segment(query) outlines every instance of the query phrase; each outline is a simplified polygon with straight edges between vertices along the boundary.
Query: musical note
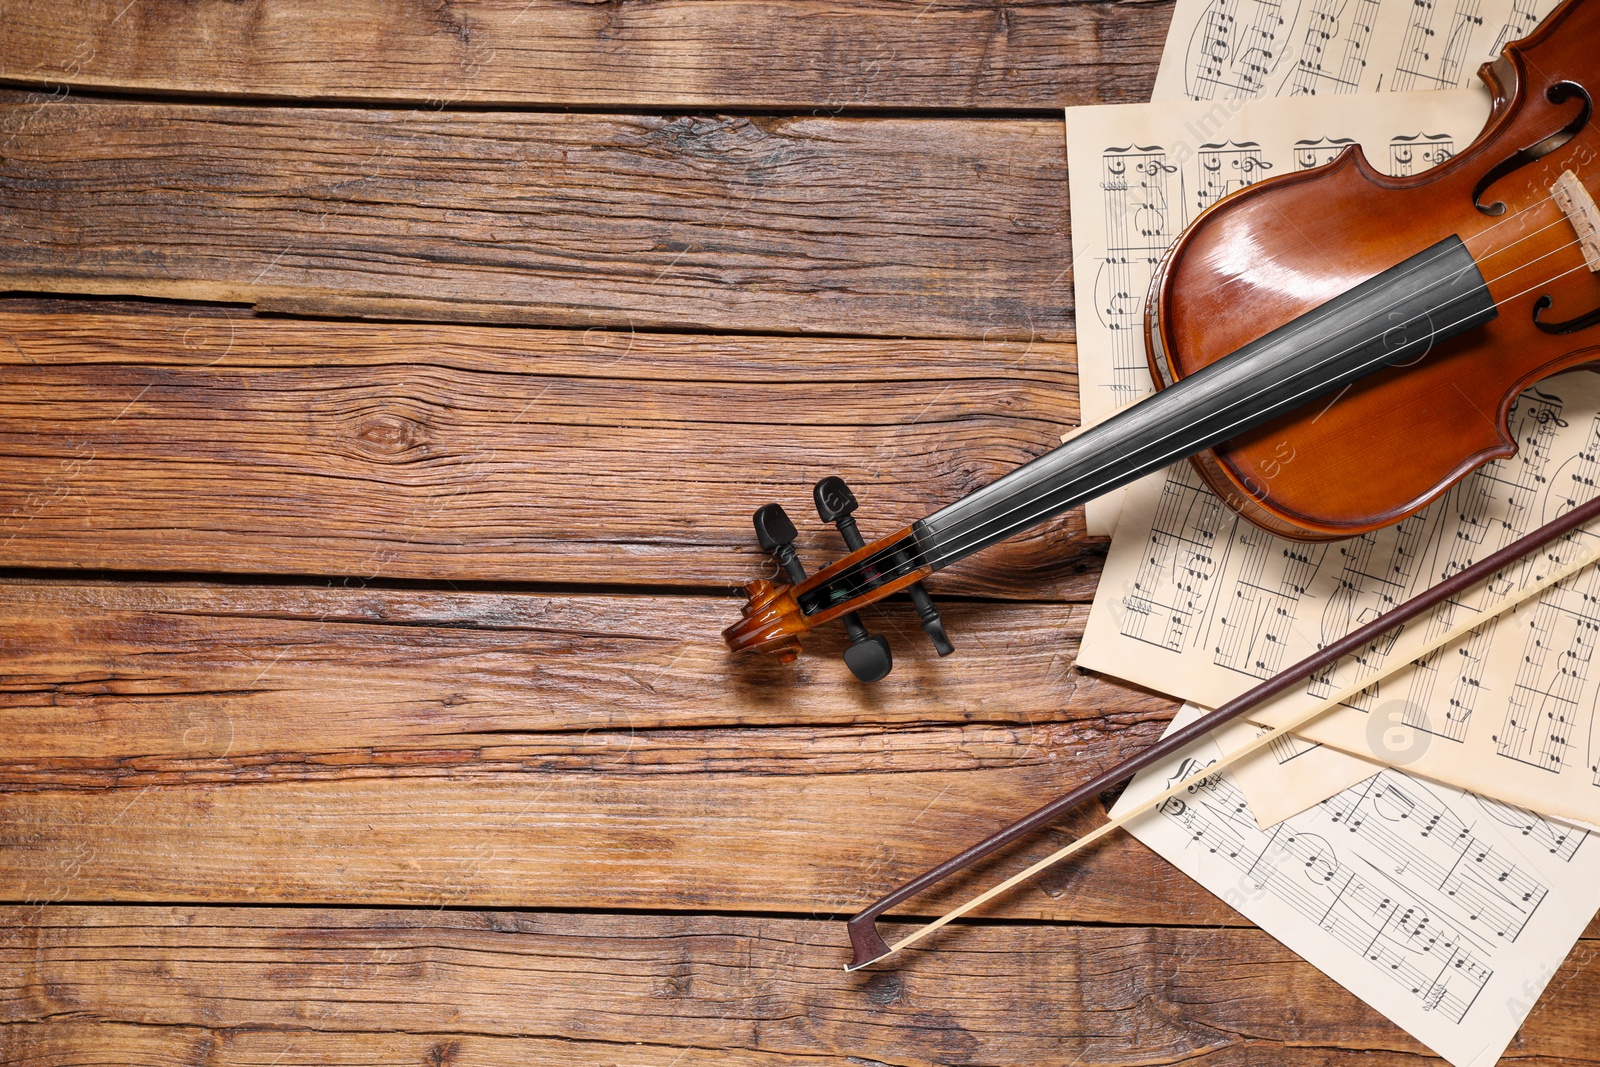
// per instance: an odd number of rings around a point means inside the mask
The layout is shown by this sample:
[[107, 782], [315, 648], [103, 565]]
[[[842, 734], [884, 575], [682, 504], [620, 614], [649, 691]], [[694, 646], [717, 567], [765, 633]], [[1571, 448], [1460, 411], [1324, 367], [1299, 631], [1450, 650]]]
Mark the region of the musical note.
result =
[[1294, 145], [1294, 166], [1296, 170], [1307, 170], [1330, 162], [1350, 146], [1356, 143], [1353, 138], [1324, 136], [1316, 138], [1296, 141]]
[[1178, 0], [1152, 99], [1224, 100], [1272, 96], [1341, 95], [1362, 92], [1431, 90], [1468, 87], [1474, 83], [1477, 64], [1497, 57], [1507, 43], [1528, 34], [1555, 6], [1554, 0], [1186, 0]]
[[1554, 822], [1525, 809], [1505, 804], [1481, 796], [1474, 798], [1490, 817], [1531, 841], [1532, 845], [1569, 861], [1587, 836], [1587, 832], [1564, 823]]
[[1136, 640], [1154, 643], [1177, 651], [1187, 646], [1197, 622], [1209, 613], [1218, 561], [1216, 554], [1220, 530], [1228, 531], [1223, 543], [1231, 548], [1237, 517], [1214, 496], [1202, 490], [1195, 480], [1175, 478], [1163, 486], [1158, 523], [1159, 533], [1153, 535], [1124, 603], [1127, 610], [1123, 633]]
[[[1270, 828], [1259, 827], [1230, 770], [1213, 774], [1130, 827], [1133, 834], [1276, 938], [1459, 1067], [1488, 1067], [1508, 1044], [1534, 999], [1524, 988], [1530, 975], [1550, 975], [1578, 938], [1600, 899], [1600, 852], [1585, 830], [1561, 830], [1533, 816], [1394, 770], [1385, 770]], [[1192, 745], [1166, 766], [1149, 769], [1135, 778], [1112, 814], [1214, 762], [1219, 744], [1208, 739]], [[1174, 730], [1193, 720], [1200, 710], [1187, 705], [1172, 722]]]
[[1293, 13], [1286, 18], [1282, 4], [1275, 0], [1208, 0], [1194, 28], [1187, 54], [1186, 75], [1192, 99], [1215, 99], [1219, 94], [1230, 97], [1258, 95], [1280, 62], [1288, 39], [1285, 32]]
[[1407, 176], [1439, 165], [1455, 155], [1454, 139], [1448, 135], [1419, 133], [1415, 135], [1394, 137], [1390, 143], [1390, 165], [1387, 169], [1389, 173], [1398, 176]]
[[1198, 157], [1200, 181], [1196, 196], [1196, 213], [1230, 193], [1243, 188], [1264, 177], [1274, 166], [1263, 158], [1261, 146], [1254, 142], [1235, 143], [1228, 142], [1223, 144], [1208, 143], [1200, 147]]
[[[1125, 596], [1099, 598], [1092, 612], [1079, 663], [1214, 706], [1238, 692], [1240, 677], [1262, 679], [1510, 542], [1600, 488], [1600, 380], [1584, 373], [1558, 377], [1522, 393], [1509, 415], [1520, 453], [1491, 463], [1463, 479], [1432, 505], [1393, 527], [1329, 545], [1308, 546], [1276, 538], [1231, 515], [1188, 467], [1171, 468], [1158, 486], [1133, 489], [1102, 579]], [[1467, 634], [1345, 701], [1350, 711], [1331, 714], [1301, 731], [1302, 737], [1355, 755], [1400, 762], [1434, 778], [1579, 821], [1600, 824], [1600, 671], [1593, 662], [1600, 635], [1600, 570], [1590, 570], [1559, 584], [1512, 616], [1484, 619]], [[1292, 701], [1319, 698], [1360, 681], [1425, 640], [1459, 627], [1576, 546], [1576, 540], [1508, 568], [1495, 579], [1310, 677], [1299, 694], [1277, 698], [1286, 713]]]
[[[1524, 903], [1518, 912], [1490, 910], [1493, 903], [1473, 872], [1454, 873], [1378, 819], [1352, 818], [1352, 812], [1380, 803], [1380, 795], [1409, 796], [1398, 778], [1333, 798], [1316, 811], [1266, 831], [1259, 829], [1230, 776], [1221, 773], [1193, 790], [1186, 800], [1159, 809], [1166, 820], [1181, 831], [1184, 851], [1200, 851], [1246, 880], [1253, 893], [1268, 895], [1374, 971], [1457, 1024], [1494, 971], [1482, 956], [1508, 928], [1519, 934], [1538, 903]], [[1492, 846], [1483, 847], [1493, 872], [1505, 866]], [[1529, 881], [1527, 890], [1542, 902], [1548, 887]], [[1196, 767], [1192, 762], [1167, 780], [1185, 778]]]
[[1596, 637], [1600, 629], [1600, 572], [1591, 569], [1556, 586], [1537, 603], [1522, 650], [1522, 656], [1503, 721], [1493, 738], [1499, 755], [1556, 775], [1575, 764], [1575, 746], [1583, 741], [1585, 748], [1594, 723], [1593, 699], [1584, 700], [1591, 674]]
[[1393, 91], [1460, 87], [1467, 72], [1466, 58], [1472, 49], [1473, 41], [1486, 22], [1481, 10], [1483, 0], [1456, 0], [1456, 6], [1446, 18], [1442, 32], [1436, 28], [1437, 8], [1431, 3], [1418, 1], [1412, 7], [1391, 86]]
[[1300, 54], [1293, 72], [1278, 95], [1314, 95], [1327, 92], [1342, 94], [1359, 91], [1369, 60], [1373, 32], [1380, 10], [1380, 0], [1314, 0], [1304, 24]]
[[1095, 272], [1093, 306], [1097, 320], [1111, 334], [1114, 353], [1111, 378], [1107, 385], [1115, 408], [1137, 399], [1152, 388], [1144, 359], [1142, 330], [1145, 298], [1161, 255], [1182, 230], [1181, 195], [1175, 197], [1173, 185], [1181, 181], [1163, 148], [1132, 145], [1104, 150], [1101, 160], [1105, 249]]
[[1514, 0], [1491, 49], [1491, 54], [1499, 54], [1508, 43], [1525, 37], [1535, 28], [1543, 16], [1542, 6], [1534, 0]]

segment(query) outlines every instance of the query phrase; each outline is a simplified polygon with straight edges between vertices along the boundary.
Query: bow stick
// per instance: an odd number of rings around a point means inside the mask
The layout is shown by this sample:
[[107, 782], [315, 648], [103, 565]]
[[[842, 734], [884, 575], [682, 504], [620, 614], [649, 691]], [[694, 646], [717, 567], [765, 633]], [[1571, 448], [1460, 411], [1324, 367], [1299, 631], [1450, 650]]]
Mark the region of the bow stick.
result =
[[881, 937], [874, 923], [884, 912], [1026, 834], [1050, 822], [1068, 810], [1174, 754], [1192, 742], [1423, 613], [1493, 576], [1533, 551], [1600, 516], [1600, 497], [1596, 497], [1399, 605], [1140, 752], [900, 887], [847, 921], [854, 956], [846, 971], [857, 970], [906, 948], [1000, 894], [1254, 752], [1348, 700], [1391, 673], [1457, 639], [1488, 620], [1600, 560], [1600, 539], [1582, 554], [1432, 641], [1408, 659], [1390, 664], [1320, 702], [1283, 725], [1269, 728], [1246, 744], [1002, 882], [916, 930], [890, 946]]

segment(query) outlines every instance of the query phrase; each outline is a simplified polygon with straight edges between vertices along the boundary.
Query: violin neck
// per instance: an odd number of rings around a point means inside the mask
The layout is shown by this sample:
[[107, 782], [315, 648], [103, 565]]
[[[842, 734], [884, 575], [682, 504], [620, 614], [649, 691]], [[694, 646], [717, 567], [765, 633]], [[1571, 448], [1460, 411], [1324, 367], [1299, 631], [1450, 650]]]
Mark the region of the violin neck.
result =
[[846, 566], [817, 574], [795, 596], [805, 616], [841, 607], [849, 610], [876, 601], [910, 572], [939, 569], [1048, 520], [1080, 504], [1314, 402], [1381, 368], [1420, 361], [1434, 346], [1493, 320], [1498, 312], [1483, 276], [1460, 238], [1453, 235], [1061, 444], [1050, 452], [923, 519]]
[[1453, 235], [1229, 355], [1073, 437], [1050, 452], [923, 519], [914, 526], [920, 563], [936, 570], [1179, 460], [1196, 454], [1316, 400], [1382, 368], [1420, 360], [1433, 346], [1494, 319], [1495, 305], [1477, 265], [1460, 239]]

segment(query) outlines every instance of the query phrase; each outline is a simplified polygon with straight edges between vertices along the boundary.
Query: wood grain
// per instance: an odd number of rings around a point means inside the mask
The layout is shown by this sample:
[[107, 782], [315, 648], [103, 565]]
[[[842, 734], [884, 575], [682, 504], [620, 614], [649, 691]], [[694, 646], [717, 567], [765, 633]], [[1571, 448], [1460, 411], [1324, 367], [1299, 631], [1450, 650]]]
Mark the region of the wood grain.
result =
[[[856, 486], [866, 532], [903, 526], [1048, 449], [1077, 418], [1071, 348], [1053, 345], [817, 340], [327, 323], [192, 315], [0, 312], [0, 565], [556, 583], [692, 588], [740, 586], [773, 566], [756, 545], [749, 516], [761, 503], [782, 501], [800, 525], [802, 558], [815, 568], [844, 553], [843, 541], [814, 517], [809, 488], [821, 476], [839, 473]], [[946, 571], [933, 591], [1047, 600], [1088, 596], [1104, 545], [1086, 542], [1078, 511]]]
[[541, 0], [496, 0], [467, 4], [351, 2], [332, 8], [306, 0], [245, 5], [218, 0], [199, 2], [100, 0], [5, 0], [0, 7], [8, 43], [0, 58], [0, 78], [81, 89], [383, 102], [794, 109], [883, 108], [1038, 108], [1147, 99], [1171, 12], [1169, 3], [1035, 2], [996, 6], [971, 0], [916, 4], [869, 0], [841, 7], [812, 0], [679, 0], [578, 4]]
[[[871, 690], [846, 680], [834, 637], [794, 672], [753, 660], [731, 662], [717, 633], [731, 602], [720, 599], [11, 580], [0, 585], [0, 844], [0, 899], [258, 899], [420, 904], [561, 902], [562, 907], [697, 907], [710, 905], [759, 910], [846, 910], [1155, 738], [1171, 711], [1170, 703], [1070, 669], [1087, 611], [1082, 606], [953, 603], [950, 622], [964, 633], [966, 654], [939, 662], [903, 637], [898, 672]], [[1185, 906], [1207, 923], [1239, 920], [1131, 840], [1100, 851], [1083, 886], [1067, 871], [1046, 880], [1017, 913], [1158, 921]]]
[[[0, 901], [161, 901], [739, 911], [845, 915], [1055, 795], [1117, 753], [1115, 745], [1041, 752], [1051, 733], [991, 729], [912, 731], [909, 754], [884, 755], [898, 747], [899, 731], [751, 731], [700, 740], [605, 733], [526, 741], [475, 766], [473, 751], [416, 753], [408, 766], [384, 769], [359, 753], [282, 753], [192, 761], [192, 778], [161, 762], [123, 786], [58, 766], [56, 789], [0, 793]], [[996, 904], [986, 914], [1022, 918], [1230, 924], [1237, 916], [1130, 838], [1118, 837]], [[1104, 820], [1103, 812], [1088, 809], [915, 902], [916, 914], [933, 915]], [[1031, 743], [1037, 749], [1029, 759], [1004, 758]], [[343, 774], [318, 773], [339, 762], [353, 765]]]
[[279, 311], [347, 316], [638, 328], [669, 327], [901, 336], [1060, 340], [1071, 336], [1064, 130], [1058, 120], [667, 116], [136, 104], [0, 92], [0, 288], [241, 302]]
[[[899, 970], [844, 975], [835, 925], [794, 919], [705, 916], [610, 916], [493, 912], [399, 912], [81, 907], [9, 910], [0, 961], [0, 1046], [8, 1063], [87, 1062], [96, 1050], [148, 1049], [175, 1054], [170, 1063], [489, 1063], [512, 1062], [663, 1064], [678, 1061], [763, 1066], [780, 1062], [942, 1064], [1200, 1063], [1220, 1067], [1438, 1063], [1422, 1047], [1258, 930], [971, 926], [949, 930], [938, 952], [914, 952]], [[1508, 1054], [1518, 1064], [1596, 1063], [1600, 1039], [1598, 942], [1586, 939], [1563, 966]], [[626, 1046], [648, 1041], [653, 1057]]]
[[[717, 765], [711, 747], [722, 736], [701, 727], [788, 727], [818, 731], [818, 748], [806, 758], [826, 761], [825, 732], [889, 723], [971, 726], [1011, 746], [981, 759], [965, 745], [908, 749], [881, 752], [886, 768], [905, 758], [921, 769], [1004, 764], [1135, 731], [1137, 740], [1172, 714], [1169, 701], [1073, 668], [1088, 608], [1064, 605], [951, 602], [946, 617], [962, 642], [960, 654], [937, 660], [906, 605], [870, 617], [874, 627], [893, 636], [898, 658], [891, 677], [873, 688], [855, 684], [842, 664], [843, 631], [821, 635], [793, 667], [728, 653], [718, 631], [737, 610], [734, 598], [358, 589], [336, 587], [12, 581], [0, 581], [0, 740], [0, 784], [16, 790], [33, 780], [18, 768], [68, 760], [103, 785], [136, 774], [206, 769], [205, 760], [254, 760], [264, 754], [345, 753], [352, 758], [325, 771], [412, 764], [420, 752], [436, 751], [457, 773], [463, 760], [519, 759], [518, 748], [538, 744], [561, 746], [589, 731], [676, 731], [685, 747], [705, 746], [706, 766]], [[261, 775], [259, 762], [238, 773]]]
[[[0, 899], [274, 899], [330, 902], [370, 893], [369, 902], [524, 902], [552, 896], [572, 906], [686, 906], [685, 886], [701, 886], [733, 908], [815, 909], [825, 892], [843, 910], [1155, 738], [1172, 705], [1070, 669], [1086, 614], [1083, 607], [955, 603], [950, 620], [966, 634], [965, 655], [937, 662], [904, 639], [897, 674], [870, 690], [845, 679], [835, 637], [790, 678], [782, 667], [731, 662], [716, 633], [731, 602], [711, 598], [465, 593], [330, 588], [0, 582], [0, 858]], [[1211, 923], [1238, 920], [1138, 846], [1126, 840], [1099, 853], [1091, 885], [1068, 892], [1065, 872], [1020, 912], [1155, 920], [1185, 902]], [[661, 865], [623, 897], [583, 856], [611, 871]], [[907, 847], [902, 825], [923, 827]]]
[[[726, 657], [716, 634], [738, 602], [713, 594], [761, 573], [748, 513], [770, 499], [790, 507], [812, 569], [842, 547], [810, 517], [809, 485], [829, 473], [855, 484], [867, 533], [899, 527], [1051, 446], [1077, 420], [1062, 124], [1014, 110], [1144, 97], [1171, 4], [666, 0], [308, 4], [307, 0], [0, 0], [0, 245], [0, 290], [221, 302], [233, 307], [0, 300], [0, 901], [0, 1063], [157, 1065], [612, 1064], [622, 1067], [929, 1067], [950, 1064], [1398, 1067], [1437, 1059], [1135, 841], [1118, 836], [878, 974], [845, 975], [842, 915], [1157, 735], [1171, 703], [1072, 669], [1100, 558], [1075, 515], [938, 578], [958, 657], [935, 663], [903, 604], [868, 619], [896, 642], [897, 672], [871, 691], [847, 682], [831, 632], [794, 668]], [[1526, 1067], [1600, 1065], [1598, 929], [1592, 923], [1510, 1051]], [[1090, 809], [916, 903], [926, 916], [1104, 819]], [[465, 327], [271, 319], [249, 311], [477, 324]]]

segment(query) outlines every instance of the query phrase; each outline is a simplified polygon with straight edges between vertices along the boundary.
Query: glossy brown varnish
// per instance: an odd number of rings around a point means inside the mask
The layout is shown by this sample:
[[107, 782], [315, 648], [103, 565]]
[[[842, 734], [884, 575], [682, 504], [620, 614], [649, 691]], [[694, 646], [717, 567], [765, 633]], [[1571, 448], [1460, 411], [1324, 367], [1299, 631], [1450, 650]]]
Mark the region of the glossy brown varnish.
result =
[[1600, 281], [1584, 265], [1572, 226], [1547, 194], [1564, 169], [1574, 170], [1592, 190], [1600, 185], [1600, 135], [1592, 121], [1560, 148], [1494, 182], [1483, 202], [1505, 201], [1506, 213], [1493, 217], [1474, 207], [1473, 189], [1498, 163], [1566, 127], [1583, 106], [1578, 98], [1553, 104], [1546, 95], [1551, 86], [1569, 80], [1600, 96], [1594, 44], [1600, 40], [1600, 4], [1568, 1], [1537, 30], [1480, 71], [1494, 97], [1486, 128], [1469, 147], [1437, 168], [1401, 179], [1379, 174], [1356, 147], [1321, 168], [1263, 181], [1220, 201], [1196, 220], [1176, 243], [1153, 283], [1147, 328], [1153, 375], [1163, 385], [1193, 372], [1454, 233], [1462, 237], [1476, 258], [1500, 310], [1497, 320], [1435, 349], [1413, 365], [1379, 372], [1333, 399], [1314, 403], [1193, 460], [1205, 480], [1246, 517], [1273, 532], [1309, 541], [1346, 537], [1394, 523], [1423, 507], [1472, 469], [1517, 451], [1508, 426], [1510, 408], [1520, 390], [1552, 373], [1597, 359], [1600, 328], [1553, 336], [1534, 326], [1534, 305], [1543, 293], [1554, 297], [1545, 319], [1564, 322], [1600, 305]]

